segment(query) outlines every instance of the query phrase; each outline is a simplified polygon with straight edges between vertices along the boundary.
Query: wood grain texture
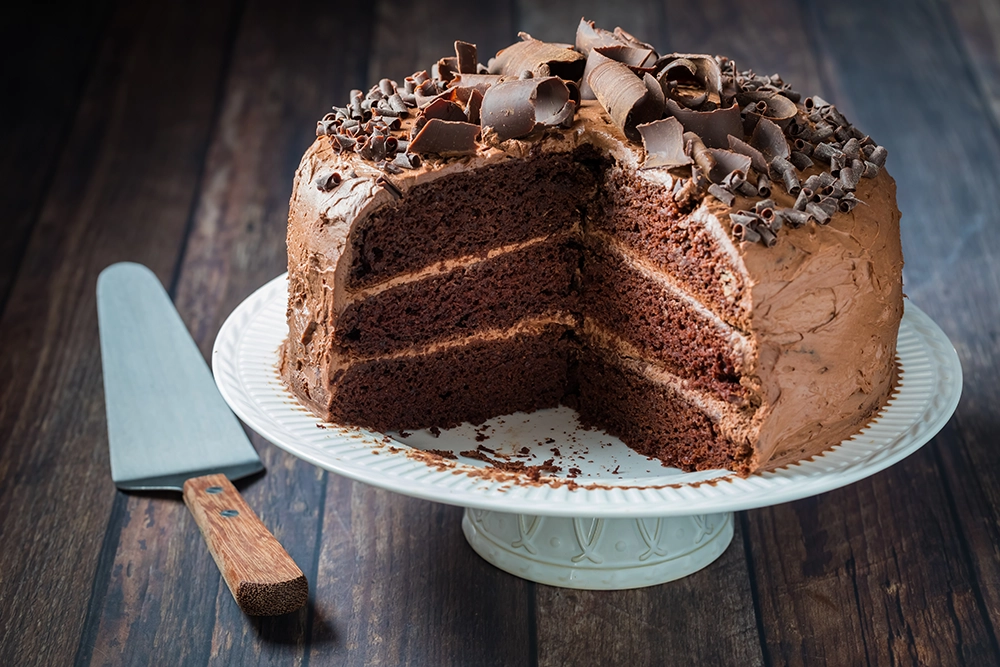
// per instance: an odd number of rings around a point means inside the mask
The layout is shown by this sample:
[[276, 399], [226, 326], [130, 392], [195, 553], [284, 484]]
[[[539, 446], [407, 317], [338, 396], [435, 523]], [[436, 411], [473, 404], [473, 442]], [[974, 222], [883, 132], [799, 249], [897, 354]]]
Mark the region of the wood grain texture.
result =
[[101, 547], [116, 493], [110, 479], [93, 286], [101, 268], [120, 260], [143, 261], [168, 283], [187, 225], [199, 165], [203, 157], [222, 55], [215, 43], [226, 27], [226, 7], [218, 4], [195, 13], [192, 7], [174, 4], [154, 11], [132, 4], [117, 10], [109, 26], [57, 169], [53, 173], [0, 323], [0, 434], [8, 445], [0, 450], [0, 532], [9, 548], [0, 549], [0, 604], [4, 610], [0, 635], [0, 664], [70, 664], [80, 644]]
[[308, 584], [300, 568], [264, 525], [225, 475], [215, 474], [190, 479], [184, 482], [183, 496], [185, 504], [191, 512], [220, 571], [238, 605], [245, 613], [255, 616], [276, 616], [295, 611], [305, 604], [308, 594]]
[[[75, 5], [62, 12], [52, 13], [51, 8], [35, 3], [24, 3], [8, 9], [0, 27], [4, 66], [0, 72], [0, 90], [4, 91], [5, 103], [0, 106], [0, 184], [0, 209], [3, 213], [3, 232], [0, 236], [0, 313], [3, 308], [45, 194], [49, 189], [53, 172], [64, 147], [109, 16], [109, 1]], [[28, 63], [27, 67], [9, 66], [14, 63]]]
[[603, 665], [764, 665], [751, 598], [750, 583], [741, 529], [738, 523], [732, 544], [720, 558], [703, 570], [681, 580], [649, 588], [620, 591], [581, 591], [537, 585], [538, 647], [538, 665], [543, 666], [598, 664]]

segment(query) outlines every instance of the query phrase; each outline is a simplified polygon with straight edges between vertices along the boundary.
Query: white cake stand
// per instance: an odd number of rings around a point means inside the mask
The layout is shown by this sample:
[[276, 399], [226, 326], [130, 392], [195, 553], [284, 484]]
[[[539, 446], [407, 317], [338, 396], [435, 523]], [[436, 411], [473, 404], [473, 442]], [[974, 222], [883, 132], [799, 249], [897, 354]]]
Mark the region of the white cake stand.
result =
[[[280, 276], [259, 289], [233, 312], [222, 327], [213, 350], [213, 369], [219, 389], [236, 414], [263, 437], [302, 459], [349, 478], [411, 496], [464, 507], [463, 530], [472, 548], [489, 562], [520, 577], [549, 585], [586, 589], [623, 589], [652, 585], [681, 578], [707, 566], [724, 552], [733, 535], [733, 512], [792, 501], [841, 487], [879, 472], [917, 450], [944, 426], [957, 406], [963, 381], [956, 350], [931, 319], [907, 301], [897, 346], [902, 371], [900, 389], [877, 419], [859, 434], [815, 458], [744, 479], [721, 470], [686, 474], [634, 453], [613, 436], [579, 428], [574, 411], [564, 408], [500, 417], [476, 428], [468, 424], [446, 431], [385, 434], [322, 422], [303, 408], [281, 383], [276, 368], [278, 347], [286, 335], [286, 276]], [[550, 460], [560, 470], [533, 482], [527, 475], [497, 470], [494, 464], [459, 454], [476, 450], [491, 461], [536, 466]], [[451, 454], [428, 454], [425, 449]]]

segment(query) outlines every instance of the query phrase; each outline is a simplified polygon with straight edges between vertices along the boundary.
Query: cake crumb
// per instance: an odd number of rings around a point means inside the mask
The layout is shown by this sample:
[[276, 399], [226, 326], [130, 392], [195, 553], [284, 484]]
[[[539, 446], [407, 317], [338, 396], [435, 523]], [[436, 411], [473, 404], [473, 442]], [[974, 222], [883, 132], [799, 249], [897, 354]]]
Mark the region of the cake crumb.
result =
[[435, 426], [431, 426], [428, 430], [431, 434], [435, 438], [439, 437], [441, 432], [439, 428]]

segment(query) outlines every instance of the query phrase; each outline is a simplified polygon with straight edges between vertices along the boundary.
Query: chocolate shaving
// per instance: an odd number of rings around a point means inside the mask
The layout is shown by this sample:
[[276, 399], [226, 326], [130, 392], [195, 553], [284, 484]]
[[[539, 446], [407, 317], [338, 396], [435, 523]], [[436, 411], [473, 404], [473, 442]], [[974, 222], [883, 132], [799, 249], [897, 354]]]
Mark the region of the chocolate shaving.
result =
[[[735, 173], [739, 174], [739, 182], [745, 180], [751, 166], [751, 158], [742, 154], [728, 150], [720, 149], [708, 149], [716, 163], [716, 166], [709, 174], [711, 180], [716, 183], [720, 183], [725, 179]], [[739, 186], [739, 183], [734, 183], [733, 187]]]
[[710, 194], [727, 206], [731, 206], [735, 200], [735, 195], [724, 188], [720, 185], [714, 183], [708, 187], [708, 193]]
[[844, 167], [840, 172], [839, 176], [841, 184], [844, 190], [851, 192], [856, 189], [861, 176], [861, 174], [852, 167]]
[[653, 71], [652, 65], [656, 62], [656, 54], [654, 50], [621, 44], [614, 45], [594, 47], [594, 48], [606, 57], [626, 65], [638, 74]]
[[519, 76], [522, 71], [529, 70], [536, 77], [557, 76], [566, 80], [579, 81], [583, 75], [585, 64], [585, 56], [570, 47], [538, 41], [529, 37], [524, 41], [514, 44], [500, 51], [491, 62], [489, 73]]
[[776, 218], [780, 220], [784, 224], [790, 227], [797, 228], [802, 226], [808, 222], [810, 215], [804, 210], [781, 208], [775, 210]]
[[455, 41], [454, 46], [456, 54], [457, 66], [457, 72], [473, 74], [477, 72], [477, 48], [475, 44], [459, 41]]
[[762, 197], [769, 197], [771, 194], [771, 183], [766, 173], [760, 173], [757, 183], [757, 194]]
[[589, 53], [586, 62], [583, 76], [580, 83], [580, 92], [582, 100], [596, 100], [597, 98], [588, 81], [591, 74], [596, 67], [605, 62], [610, 62], [613, 60], [596, 49], [592, 49]]
[[812, 202], [806, 205], [806, 211], [818, 224], [825, 225], [829, 223], [832, 215], [817, 203], [812, 203]]
[[657, 65], [661, 67], [656, 78], [662, 87], [665, 95], [689, 108], [697, 108], [707, 101], [720, 106], [723, 98], [722, 72], [718, 62], [713, 56], [702, 54], [687, 54], [675, 53], [662, 57]]
[[635, 128], [639, 124], [651, 122], [660, 118], [663, 112], [663, 98], [658, 86], [650, 74], [646, 74], [644, 79], [640, 79], [625, 65], [609, 59], [596, 67], [588, 76], [588, 82], [602, 105], [614, 122], [630, 139], [639, 140], [640, 136]]
[[715, 169], [716, 163], [714, 158], [698, 135], [692, 132], [685, 132], [683, 136], [687, 150], [690, 154], [701, 173], [707, 176]]
[[437, 118], [431, 118], [419, 131], [409, 144], [409, 150], [416, 153], [427, 154], [437, 154], [442, 156], [475, 154], [477, 149], [476, 138], [480, 131], [480, 127], [471, 123], [442, 120]]
[[422, 109], [420, 115], [428, 120], [433, 119], [438, 119], [446, 121], [468, 121], [466, 114], [460, 105], [448, 100], [443, 97], [439, 97]]
[[649, 44], [641, 41], [620, 27], [616, 27], [613, 32], [616, 38], [622, 43], [626, 44], [651, 50], [655, 52], [655, 48]]
[[800, 171], [804, 171], [814, 164], [813, 160], [806, 154], [798, 151], [792, 151], [789, 157], [789, 161]]
[[867, 160], [879, 167], [883, 167], [887, 157], [887, 150], [882, 146], [877, 146], [872, 152]]
[[577, 29], [575, 41], [575, 48], [585, 55], [589, 55], [593, 48], [603, 46], [610, 46], [621, 43], [615, 35], [610, 31], [596, 27], [594, 22], [582, 18]]
[[684, 151], [683, 127], [675, 118], [667, 118], [640, 125], [636, 128], [641, 136], [646, 155], [643, 168], [665, 167], [670, 168], [691, 164], [692, 160]]
[[390, 193], [397, 198], [402, 198], [402, 192], [393, 181], [384, 175], [380, 175], [375, 182], [390, 192]]
[[753, 131], [750, 144], [761, 151], [770, 164], [775, 157], [788, 158], [790, 154], [787, 141], [780, 127], [767, 118], [762, 118], [757, 124]]
[[786, 97], [770, 91], [765, 92], [756, 92], [743, 95], [737, 95], [737, 99], [740, 104], [745, 106], [749, 103], [754, 103], [753, 109], [749, 114], [753, 119], [754, 124], [761, 118], [767, 118], [780, 127], [787, 127], [798, 112], [797, 105]]
[[318, 189], [322, 191], [330, 191], [339, 185], [342, 180], [341, 174], [335, 171], [334, 172], [322, 173], [316, 178], [314, 182]]
[[432, 66], [431, 74], [433, 79], [437, 79], [445, 82], [450, 81], [459, 70], [457, 57], [450, 57], [442, 58]]
[[483, 128], [499, 141], [526, 136], [540, 125], [556, 126], [571, 121], [575, 110], [575, 105], [570, 98], [570, 92], [565, 83], [558, 76], [508, 81], [494, 86], [488, 89], [482, 101], [481, 120]]
[[741, 220], [733, 222], [732, 231], [733, 237], [738, 241], [743, 241], [751, 243], [757, 242], [761, 240], [760, 234], [751, 227], [749, 223]]
[[872, 162], [865, 161], [864, 164], [864, 168], [862, 174], [862, 178], [876, 178], [880, 170], [879, 166]]
[[727, 108], [721, 108], [710, 111], [702, 112], [683, 108], [673, 100], [668, 98], [664, 101], [667, 111], [679, 120], [684, 127], [685, 131], [693, 132], [701, 137], [706, 145], [715, 148], [729, 148], [728, 136], [743, 137], [743, 127], [739, 107], [735, 105]]
[[510, 78], [501, 75], [468, 73], [459, 73], [448, 85], [455, 87], [470, 87], [475, 88], [484, 94], [491, 87]]
[[805, 211], [807, 206], [814, 194], [814, 190], [806, 185], [799, 192], [793, 207], [796, 211]]
[[729, 135], [728, 140], [730, 150], [748, 157], [751, 159], [751, 164], [754, 170], [761, 174], [765, 174], [768, 169], [766, 160], [763, 154], [759, 151], [735, 136]]
[[852, 211], [856, 205], [863, 202], [857, 199], [853, 193], [848, 192], [843, 197], [839, 199], [838, 206], [839, 210], [846, 213]]
[[775, 156], [770, 165], [771, 169], [782, 178], [786, 191], [793, 196], [798, 195], [801, 189], [801, 185], [795, 171], [794, 165], [786, 159], [780, 156]]

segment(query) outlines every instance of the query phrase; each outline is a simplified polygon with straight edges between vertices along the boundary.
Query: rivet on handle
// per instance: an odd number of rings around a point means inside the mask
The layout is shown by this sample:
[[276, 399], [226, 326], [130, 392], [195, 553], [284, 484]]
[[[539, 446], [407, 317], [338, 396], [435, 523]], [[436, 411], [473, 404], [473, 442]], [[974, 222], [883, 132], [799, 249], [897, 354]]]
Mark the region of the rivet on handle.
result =
[[238, 510], [232, 509], [227, 509], [220, 511], [220, 515], [224, 517], [234, 517], [239, 515]]
[[206, 487], [205, 491], [210, 494], [217, 494], [222, 492], [223, 491], [222, 487], [218, 486], [212, 486], [207, 488]]

